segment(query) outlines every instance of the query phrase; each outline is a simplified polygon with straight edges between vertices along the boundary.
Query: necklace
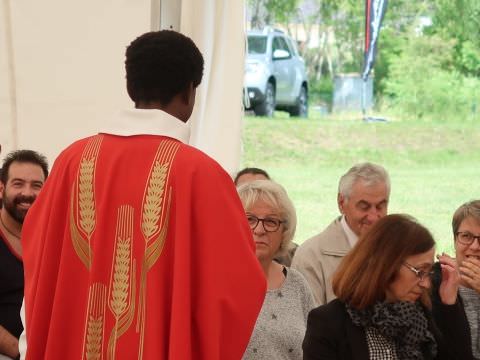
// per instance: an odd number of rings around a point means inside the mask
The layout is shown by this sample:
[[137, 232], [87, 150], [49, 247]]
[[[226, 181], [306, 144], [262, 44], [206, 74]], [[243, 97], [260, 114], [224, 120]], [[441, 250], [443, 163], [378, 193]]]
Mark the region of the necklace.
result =
[[18, 239], [20, 239], [20, 236], [15, 234], [15, 233], [10, 230], [5, 224], [3, 220], [1, 214], [0, 216], [0, 221], [3, 226], [8, 233], [12, 236]]

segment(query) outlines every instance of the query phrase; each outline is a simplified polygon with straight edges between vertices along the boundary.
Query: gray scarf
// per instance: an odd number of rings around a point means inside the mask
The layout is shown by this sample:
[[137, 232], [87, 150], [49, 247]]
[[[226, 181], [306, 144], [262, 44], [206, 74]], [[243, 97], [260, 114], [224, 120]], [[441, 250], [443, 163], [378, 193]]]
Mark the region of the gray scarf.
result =
[[385, 337], [395, 343], [397, 354], [400, 360], [410, 360], [423, 359], [423, 351], [430, 353], [431, 357], [435, 358], [437, 351], [437, 345], [434, 337], [428, 327], [428, 321], [425, 315], [425, 311], [420, 303], [400, 302], [389, 303], [385, 302], [379, 302], [371, 306], [361, 310], [352, 308], [347, 303], [346, 308], [349, 315], [355, 325], [363, 327], [374, 327]]

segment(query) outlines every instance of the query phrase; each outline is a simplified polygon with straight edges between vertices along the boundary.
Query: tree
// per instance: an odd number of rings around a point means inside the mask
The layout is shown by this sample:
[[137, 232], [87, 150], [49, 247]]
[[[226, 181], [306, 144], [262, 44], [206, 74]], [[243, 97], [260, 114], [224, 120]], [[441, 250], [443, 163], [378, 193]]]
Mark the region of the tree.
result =
[[268, 25], [272, 26], [278, 23], [283, 24], [288, 26], [291, 20], [295, 18], [297, 6], [298, 6], [299, 0], [249, 0], [248, 4], [251, 11], [251, 24], [252, 28], [262, 28]]
[[455, 39], [456, 43], [453, 49], [456, 69], [466, 75], [480, 76], [480, 1], [476, 0], [435, 0], [435, 9], [431, 31], [432, 33], [440, 35], [444, 39]]
[[438, 35], [419, 35], [412, 30], [406, 41], [402, 42], [400, 54], [396, 57], [392, 57], [385, 92], [389, 96], [390, 102], [396, 111], [402, 114], [402, 116], [409, 115], [414, 119], [429, 118], [445, 119], [450, 118], [460, 118], [464, 120], [475, 114], [473, 109], [476, 105], [480, 83], [478, 79], [468, 78], [453, 69], [453, 54], [452, 50], [455, 45], [455, 40], [446, 41]]

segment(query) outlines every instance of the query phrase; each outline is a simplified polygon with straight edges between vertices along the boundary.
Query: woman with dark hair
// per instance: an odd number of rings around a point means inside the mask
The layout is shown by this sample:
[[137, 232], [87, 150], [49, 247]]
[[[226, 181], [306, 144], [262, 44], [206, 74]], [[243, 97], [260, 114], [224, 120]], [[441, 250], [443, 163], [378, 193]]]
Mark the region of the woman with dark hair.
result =
[[411, 217], [406, 215], [389, 215], [378, 221], [368, 233], [360, 239], [356, 245], [343, 260], [333, 279], [333, 289], [337, 299], [310, 312], [303, 347], [305, 360], [332, 359], [396, 359], [400, 360], [429, 359], [472, 359], [469, 337], [463, 326], [458, 326], [456, 320], [461, 312], [457, 297], [459, 277], [454, 260], [445, 255], [439, 256], [443, 277], [440, 289], [441, 306], [439, 310], [449, 327], [440, 328], [433, 322], [430, 310], [431, 304], [429, 293], [434, 255], [434, 241], [430, 232]]

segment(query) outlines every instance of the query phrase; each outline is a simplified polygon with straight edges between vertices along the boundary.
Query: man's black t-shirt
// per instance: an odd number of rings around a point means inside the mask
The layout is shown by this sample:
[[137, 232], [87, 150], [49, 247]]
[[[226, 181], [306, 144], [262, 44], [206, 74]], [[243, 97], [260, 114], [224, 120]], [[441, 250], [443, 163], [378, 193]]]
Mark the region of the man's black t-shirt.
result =
[[8, 245], [4, 236], [0, 231], [0, 325], [7, 329], [10, 333], [18, 338], [23, 330], [20, 315], [20, 311], [23, 299], [24, 285], [23, 263], [20, 258], [16, 256]]

